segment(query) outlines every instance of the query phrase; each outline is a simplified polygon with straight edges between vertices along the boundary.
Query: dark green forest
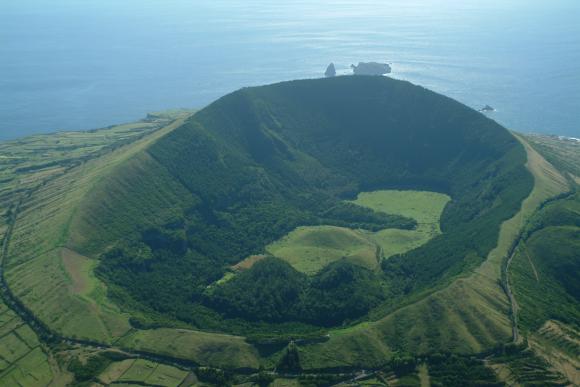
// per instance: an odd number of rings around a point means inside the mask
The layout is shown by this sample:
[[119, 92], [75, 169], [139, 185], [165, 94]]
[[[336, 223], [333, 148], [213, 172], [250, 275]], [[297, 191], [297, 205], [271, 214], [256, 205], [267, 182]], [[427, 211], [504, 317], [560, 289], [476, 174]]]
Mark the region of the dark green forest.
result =
[[[379, 306], [390, 308], [421, 291], [478, 265], [496, 244], [500, 223], [514, 215], [534, 183], [524, 166], [526, 159], [524, 148], [507, 130], [485, 116], [453, 100], [407, 82], [387, 78], [362, 76], [286, 82], [268, 86], [241, 89], [214, 102], [146, 150], [165, 176], [185, 187], [189, 197], [181, 215], [163, 224], [142, 226], [135, 220], [136, 237], [123, 240], [102, 255], [97, 274], [111, 285], [112, 295], [126, 307], [139, 308], [202, 328], [238, 331], [243, 327], [288, 327], [289, 322], [303, 330], [342, 325], [360, 319]], [[363, 190], [390, 189], [423, 189], [450, 194], [452, 200], [444, 210], [441, 221], [442, 234], [420, 248], [382, 262], [382, 270], [375, 273], [339, 260], [310, 279], [279, 259], [266, 259], [222, 285], [208, 289], [232, 265], [250, 255], [264, 252], [264, 247], [299, 226], [324, 224], [371, 230], [415, 227], [415, 221], [398, 216], [382, 214], [345, 202]], [[149, 181], [141, 178], [134, 189], [137, 194], [146, 190]]]

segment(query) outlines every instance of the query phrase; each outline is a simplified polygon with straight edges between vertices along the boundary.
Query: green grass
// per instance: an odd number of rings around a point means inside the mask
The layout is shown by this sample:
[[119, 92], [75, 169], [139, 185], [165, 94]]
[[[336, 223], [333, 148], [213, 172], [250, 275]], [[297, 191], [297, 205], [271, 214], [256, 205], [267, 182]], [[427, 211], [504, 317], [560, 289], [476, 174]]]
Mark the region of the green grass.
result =
[[[113, 173], [118, 165], [125, 163], [135, 170], [137, 178], [141, 173], [140, 168], [148, 168], [147, 161], [135, 156], [155, 140], [179, 126], [183, 119], [183, 114], [177, 122], [159, 121], [156, 125], [160, 129], [145, 137], [137, 136], [134, 142], [120, 147], [107, 148], [103, 153], [80, 164], [62, 176], [55, 175], [50, 183], [39, 187], [28, 201], [26, 206], [19, 215], [12, 239], [7, 263], [6, 278], [12, 290], [33, 313], [50, 327], [65, 336], [88, 339], [111, 343], [129, 331], [128, 316], [107, 298], [107, 287], [93, 275], [96, 262], [84, 252], [90, 253], [99, 245], [110, 243], [110, 239], [100, 239], [99, 232], [106, 229], [110, 238], [116, 238], [126, 232], [126, 224], [94, 223], [91, 214], [102, 209], [80, 208], [91, 202], [89, 195], [115, 194], [115, 190], [108, 190], [111, 178], [131, 184], [124, 176]], [[242, 357], [240, 364], [257, 366], [255, 355], [247, 356], [254, 350], [240, 338], [234, 340], [218, 337], [214, 342], [212, 334], [192, 332], [184, 335], [168, 328], [161, 336], [157, 336], [158, 331], [133, 332], [131, 338], [137, 337], [136, 342], [129, 339], [123, 343], [132, 348], [144, 348], [153, 352], [161, 352], [173, 356], [197, 359], [208, 364], [218, 363], [226, 366], [225, 358], [235, 363], [237, 354]], [[167, 198], [179, 195], [175, 187], [162, 181], [160, 188], [166, 191], [154, 190], [149, 191], [162, 202], [157, 208], [166, 208]], [[173, 334], [177, 340], [184, 338], [183, 344], [177, 344], [180, 352], [176, 353], [167, 347], [171, 345]], [[37, 186], [43, 181], [35, 177], [30, 179], [30, 188]], [[191, 349], [200, 347], [212, 349], [211, 353], [198, 352]], [[130, 218], [132, 211], [142, 212], [141, 206], [125, 211]], [[94, 238], [88, 245], [84, 239], [88, 234]], [[92, 134], [78, 134], [78, 139], [84, 141], [84, 137]], [[158, 214], [151, 214], [152, 219], [158, 220]], [[110, 234], [110, 230], [116, 230], [119, 234]], [[154, 168], [150, 173], [159, 173]], [[82, 214], [89, 217], [77, 218]], [[100, 184], [100, 190], [93, 189]], [[23, 139], [20, 144], [28, 144]]]
[[135, 331], [126, 336], [118, 343], [121, 347], [145, 351], [149, 351], [169, 356], [191, 360], [198, 363], [211, 365], [215, 367], [236, 368], [246, 367], [258, 368], [260, 359], [259, 355], [255, 348], [249, 344], [241, 337], [188, 330], [161, 328], [151, 330]]
[[540, 356], [530, 349], [526, 349], [513, 353], [509, 353], [493, 357], [490, 363], [491, 366], [503, 382], [507, 385], [540, 386], [562, 386], [573, 385], [568, 382], [565, 376], [556, 371], [553, 366]]
[[567, 325], [561, 322], [550, 320], [545, 323], [540, 329], [533, 334], [529, 336], [529, 342], [535, 353], [547, 361], [560, 373], [566, 376], [570, 381], [576, 385], [580, 385], [580, 375], [577, 370], [580, 369], [580, 333], [577, 326]]
[[441, 233], [439, 221], [445, 206], [450, 199], [449, 195], [425, 191], [382, 190], [378, 191], [360, 193], [354, 203], [381, 213], [400, 215], [416, 220], [418, 225], [416, 230], [386, 229], [375, 232], [332, 226], [307, 226], [299, 227], [282, 238], [266, 247], [267, 252], [290, 263], [296, 270], [311, 275], [315, 274], [332, 262], [344, 258], [351, 262], [372, 270], [379, 269], [380, 259], [403, 253], [420, 246]]
[[[556, 136], [536, 135], [525, 135], [526, 140], [540, 153], [551, 163], [561, 171], [570, 173], [571, 174], [578, 179], [580, 179], [580, 144], [579, 142], [562, 139]], [[578, 180], [578, 184], [580, 184], [580, 180]]]
[[156, 368], [154, 372], [149, 376], [145, 382], [150, 384], [171, 387], [178, 387], [188, 374], [187, 372], [170, 366], [159, 364]]
[[13, 386], [19, 385], [28, 386], [44, 386], [49, 384], [53, 379], [53, 374], [49, 364], [45, 353], [38, 347], [37, 347], [26, 354], [8, 369], [0, 373], [0, 385]]
[[572, 371], [580, 366], [580, 330], [580, 289], [578, 285], [578, 277], [580, 273], [580, 207], [580, 193], [570, 197], [549, 203], [532, 218], [525, 240], [521, 242], [515, 253], [510, 270], [510, 279], [518, 305], [518, 325], [523, 336], [527, 338], [537, 352], [575, 383], [580, 382], [580, 376]]
[[22, 385], [29, 386], [44, 386], [49, 384], [54, 378], [54, 374], [55, 370], [51, 369], [46, 353], [42, 351], [39, 340], [35, 333], [13, 312], [0, 300], [0, 386]]
[[[579, 309], [580, 293], [577, 283], [580, 262], [578, 260], [580, 224], [580, 195], [576, 194], [549, 203], [531, 217], [522, 241], [515, 252], [509, 272], [509, 277], [518, 306], [518, 324], [521, 334], [529, 340], [536, 352], [546, 359], [559, 371], [564, 374], [574, 383], [580, 383], [580, 378], [577, 373], [570, 371], [579, 368], [580, 347], [578, 343], [580, 318]], [[560, 170], [560, 176], [549, 164], [535, 162], [536, 167], [545, 171], [544, 176], [552, 176], [552, 185], [549, 179], [536, 179], [536, 184], [544, 193], [544, 197], [549, 195], [554, 196], [554, 188], [564, 186], [562, 175], [568, 177], [568, 183], [573, 186], [578, 183], [577, 174], [580, 169], [579, 145], [571, 142], [548, 136], [525, 136], [534, 148], [529, 150], [537, 155], [539, 151]]]
[[13, 333], [2, 338], [2, 345], [0, 348], [0, 356], [4, 359], [9, 362], [13, 362], [25, 355], [30, 349], [26, 343], [21, 340]]
[[[147, 121], [116, 126], [88, 132], [62, 132], [46, 135], [41, 135], [0, 143], [0, 237], [5, 232], [8, 219], [6, 210], [20, 199], [21, 195], [40, 186], [46, 181], [53, 180], [55, 185], [45, 191], [41, 188], [19, 219], [12, 241], [7, 267], [12, 269], [8, 275], [11, 287], [34, 312], [54, 329], [66, 335], [104, 340], [123, 333], [128, 329], [127, 318], [120, 315], [118, 309], [106, 299], [106, 287], [91, 273], [96, 261], [63, 248], [70, 228], [69, 221], [74, 215], [74, 205], [63, 212], [64, 204], [74, 204], [81, 185], [102, 174], [114, 159], [124, 154], [129, 143], [143, 143], [142, 139], [184, 114], [176, 111]], [[0, 301], [0, 357], [0, 385], [45, 385], [62, 377], [61, 370], [52, 367], [35, 333]], [[74, 172], [65, 179], [61, 177], [70, 167]], [[90, 183], [84, 188], [92, 188]], [[102, 160], [95, 164], [94, 159]]]
[[373, 270], [378, 267], [376, 252], [376, 245], [365, 236], [362, 232], [346, 228], [331, 226], [311, 226], [307, 227], [299, 227], [281, 239], [266, 247], [267, 252], [290, 263], [296, 270], [311, 275], [315, 274], [332, 262], [345, 258], [350, 261]]
[[396, 214], [401, 215], [415, 219], [419, 226], [419, 230], [422, 226], [425, 230], [433, 230], [440, 233], [439, 222], [442, 213], [446, 205], [451, 199], [448, 195], [435, 192], [423, 191], [397, 190], [380, 190], [382, 191], [364, 192], [360, 193], [354, 203], [366, 207], [389, 214]]
[[119, 381], [124, 382], [131, 382], [140, 381], [145, 382], [155, 371], [158, 365], [155, 363], [147, 360], [137, 359], [133, 364], [119, 379]]
[[402, 215], [416, 220], [418, 225], [415, 230], [386, 229], [369, 235], [382, 249], [382, 256], [386, 258], [396, 254], [401, 254], [420, 246], [441, 233], [440, 226], [441, 215], [446, 205], [451, 199], [448, 195], [434, 192], [424, 191], [396, 190], [381, 190], [383, 191], [366, 192], [360, 193], [354, 203], [384, 213]]
[[9, 280], [12, 287], [23, 302], [28, 305], [41, 320], [60, 333], [68, 336], [110, 342], [113, 338], [121, 335], [129, 330], [128, 316], [121, 314], [118, 308], [109, 301], [100, 299], [91, 299], [87, 296], [75, 294], [72, 284], [65, 269], [62, 264], [60, 250], [56, 249], [46, 254], [39, 255], [10, 272]]
[[0, 385], [5, 386], [17, 385], [32, 386], [43, 386], [49, 384], [54, 378], [53, 370], [50, 365], [46, 354], [41, 348], [40, 342], [34, 332], [17, 316], [9, 310], [2, 309], [6, 306], [0, 301]]
[[286, 379], [281, 378], [274, 380], [270, 385], [270, 387], [301, 387], [301, 382], [297, 379]]
[[[335, 79], [298, 81], [242, 90], [220, 99], [147, 150], [157, 164], [161, 173], [128, 173], [106, 188], [110, 195], [93, 196], [94, 219], [115, 224], [115, 214], [126, 214], [127, 203], [136, 208], [161, 208], [159, 204], [151, 204], [149, 199], [162, 176], [169, 176], [189, 193], [178, 197], [196, 199], [180, 214], [182, 200], [159, 203], [176, 210], [175, 217], [149, 231], [150, 223], [136, 212], [124, 220], [130, 225], [144, 221], [141, 227], [147, 231], [131, 246], [121, 245], [103, 259], [99, 275], [126, 293], [124, 297], [203, 329], [215, 328], [197, 306], [218, 309], [199, 292], [223, 276], [225, 269], [250, 255], [262, 253], [265, 246], [301, 225], [327, 225], [374, 230], [388, 227], [378, 223], [377, 213], [356, 205], [340, 204], [336, 201], [363, 190], [391, 187], [425, 189], [448, 193], [453, 196], [441, 218], [441, 229], [447, 232], [412, 250], [390, 258], [382, 269], [387, 272], [390, 288], [398, 299], [430, 289], [441, 280], [447, 280], [477, 266], [494, 246], [501, 222], [515, 213], [532, 185], [531, 175], [524, 168], [525, 150], [507, 131], [481, 115], [455, 102], [406, 83], [389, 79], [339, 77]], [[384, 243], [396, 249], [388, 254], [402, 251], [396, 244], [408, 243], [417, 246], [421, 241], [396, 235], [396, 243]], [[314, 250], [310, 266], [302, 269], [312, 273], [325, 265]], [[88, 234], [89, 227], [79, 227], [79, 234]], [[129, 239], [126, 234], [119, 233], [117, 238]], [[391, 98], [397, 98], [398, 104], [390, 105]], [[166, 246], [173, 246], [168, 257]], [[132, 178], [132, 188], [125, 180]]]
[[522, 329], [526, 331], [536, 331], [548, 320], [556, 320], [580, 327], [580, 287], [575, 283], [580, 273], [580, 261], [577, 256], [580, 249], [580, 227], [561, 226], [559, 227], [548, 227], [537, 232], [518, 250], [513, 262], [510, 272], [514, 288], [514, 293], [519, 305], [519, 320]]

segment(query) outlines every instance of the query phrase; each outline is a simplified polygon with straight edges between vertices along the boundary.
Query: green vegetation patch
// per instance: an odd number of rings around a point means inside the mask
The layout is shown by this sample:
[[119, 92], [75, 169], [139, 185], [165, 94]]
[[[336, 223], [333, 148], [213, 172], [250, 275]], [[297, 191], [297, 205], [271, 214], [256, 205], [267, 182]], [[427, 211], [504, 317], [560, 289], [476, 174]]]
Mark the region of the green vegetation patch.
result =
[[485, 363], [480, 359], [454, 355], [434, 355], [429, 358], [428, 365], [428, 369], [431, 386], [443, 387], [483, 386], [496, 387], [505, 386], [497, 378], [493, 371], [485, 365]]
[[140, 381], [145, 382], [151, 376], [152, 376], [158, 366], [159, 365], [155, 363], [147, 360], [137, 359], [132, 365], [118, 380], [124, 382], [129, 382]]
[[53, 379], [53, 371], [49, 363], [47, 354], [42, 349], [38, 338], [28, 325], [23, 321], [3, 303], [0, 298], [0, 386], [22, 385], [27, 386], [44, 386], [49, 384]]
[[414, 230], [386, 229], [370, 234], [371, 239], [381, 247], [381, 257], [386, 258], [398, 254], [402, 254], [424, 244], [441, 233], [440, 224], [441, 215], [446, 205], [451, 199], [448, 195], [436, 192], [404, 190], [380, 190], [382, 191], [366, 192], [360, 193], [354, 203], [380, 212], [405, 216], [416, 220], [418, 227]]
[[311, 275], [316, 274], [330, 263], [344, 258], [349, 261], [372, 270], [378, 268], [377, 246], [364, 234], [360, 231], [341, 227], [329, 226], [310, 226], [308, 227], [299, 227], [281, 239], [266, 247], [267, 252], [290, 263], [296, 270]]
[[525, 136], [527, 141], [551, 163], [561, 171], [569, 173], [580, 179], [580, 142], [556, 136], [538, 135], [529, 134]]
[[188, 376], [188, 372], [167, 365], [159, 364], [156, 368], [154, 372], [145, 380], [146, 383], [158, 386], [175, 387], [179, 386], [184, 380]]
[[536, 332], [547, 320], [557, 320], [573, 326], [580, 326], [580, 285], [578, 281], [580, 274], [580, 192], [569, 197], [547, 204], [531, 221], [527, 232], [528, 236], [521, 241], [513, 259], [510, 271], [515, 295], [519, 305], [519, 318], [522, 329]]
[[298, 322], [320, 326], [332, 326], [347, 320], [353, 320], [361, 317], [386, 298], [386, 289], [379, 276], [370, 270], [351, 263], [346, 258], [335, 261], [310, 278], [304, 274], [297, 271], [286, 262], [276, 258], [266, 258], [256, 263], [250, 270], [242, 272], [232, 279], [215, 288], [208, 296], [208, 302], [218, 311], [230, 318], [242, 318], [249, 321], [275, 323]]
[[[239, 363], [257, 363], [258, 354], [240, 338], [203, 337], [205, 348], [196, 344], [203, 334], [189, 333], [190, 343], [171, 329], [129, 330], [127, 316], [90, 295], [94, 302], [86, 302], [86, 272], [61, 257], [63, 247], [101, 261], [95, 273], [121, 308], [155, 317], [161, 315], [175, 325], [186, 323], [198, 328], [242, 332], [284, 332], [288, 321], [320, 327], [348, 325], [376, 309], [376, 319], [438, 285], [477, 266], [496, 244], [501, 223], [515, 213], [533, 185], [524, 165], [526, 156], [520, 144], [502, 127], [461, 104], [411, 84], [382, 77], [339, 77], [329, 80], [306, 80], [242, 90], [228, 95], [161, 136], [84, 163], [38, 189], [24, 204], [16, 225], [14, 242], [11, 246], [8, 279], [17, 296], [48, 325], [64, 332], [110, 342], [127, 331], [121, 345], [217, 363], [233, 352]], [[447, 193], [454, 198], [441, 214], [441, 232], [422, 246], [418, 240], [408, 241], [411, 250], [400, 249], [374, 271], [346, 259], [336, 260], [307, 276], [283, 261], [267, 257], [225, 283], [208, 290], [232, 266], [251, 255], [265, 254], [265, 247], [300, 226], [331, 226], [374, 233], [389, 228], [412, 230], [417, 222], [344, 201], [355, 197], [357, 192], [407, 188]], [[367, 349], [365, 340], [350, 343], [353, 351], [378, 351], [373, 360], [389, 353], [385, 338], [402, 335], [422, 313], [410, 314], [394, 327], [375, 328], [367, 337], [373, 346]], [[420, 345], [423, 337], [428, 336], [427, 347], [438, 340], [433, 331], [423, 332], [432, 321], [416, 327], [414, 339], [404, 338], [394, 344]], [[475, 348], [490, 330], [478, 326], [470, 342]], [[421, 309], [436, 320], [442, 313], [429, 302]], [[461, 339], [450, 338], [447, 331], [443, 337], [458, 348]], [[39, 281], [43, 269], [49, 273], [46, 283]], [[470, 319], [488, 311], [470, 310]], [[61, 311], [54, 300], [67, 299]], [[465, 318], [458, 312], [453, 323]]]
[[173, 358], [186, 359], [201, 364], [210, 364], [215, 367], [234, 368], [259, 368], [259, 356], [255, 348], [245, 341], [243, 337], [179, 329], [160, 328], [139, 331], [135, 330], [120, 340], [119, 346], [135, 350], [153, 352]]
[[47, 355], [42, 351], [40, 347], [37, 347], [18, 360], [18, 361], [6, 370], [0, 373], [0, 385], [11, 386], [15, 386], [19, 385], [26, 386], [45, 386], [51, 383], [53, 379], [53, 374], [51, 368], [47, 359]]
[[519, 348], [511, 345], [505, 348], [503, 353], [497, 355], [491, 358], [489, 363], [494, 370], [506, 385], [539, 386], [567, 386], [572, 385], [565, 377], [553, 368], [553, 366], [528, 347]]
[[397, 214], [417, 220], [418, 228], [424, 228], [424, 231], [431, 230], [440, 233], [439, 221], [442, 213], [446, 205], [451, 199], [448, 195], [436, 192], [404, 190], [379, 190], [381, 191], [365, 192], [360, 193], [354, 203], [378, 211], [389, 214]]
[[299, 227], [282, 238], [266, 247], [267, 252], [290, 263], [297, 270], [312, 276], [330, 263], [343, 258], [355, 264], [374, 270], [379, 267], [381, 259], [397, 254], [401, 254], [420, 246], [441, 233], [439, 222], [445, 206], [451, 199], [448, 195], [434, 192], [405, 190], [383, 190], [379, 191], [360, 193], [353, 203], [382, 213], [400, 215], [417, 221], [417, 227], [413, 230], [391, 228], [375, 231], [371, 231], [359, 229], [355, 230], [337, 226], [307, 226]]

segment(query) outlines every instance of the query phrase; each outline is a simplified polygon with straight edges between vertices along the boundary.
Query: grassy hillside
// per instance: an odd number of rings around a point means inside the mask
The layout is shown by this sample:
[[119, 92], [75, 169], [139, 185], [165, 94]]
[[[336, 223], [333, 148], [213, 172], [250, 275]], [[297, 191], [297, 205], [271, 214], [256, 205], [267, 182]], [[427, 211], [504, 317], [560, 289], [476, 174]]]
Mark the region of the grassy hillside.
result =
[[[577, 371], [580, 366], [578, 359], [580, 352], [578, 341], [580, 334], [580, 291], [577, 284], [580, 273], [580, 243], [580, 195], [576, 192], [546, 203], [533, 217], [529, 223], [521, 241], [515, 250], [510, 271], [510, 275], [518, 305], [518, 324], [523, 334], [530, 342], [533, 348], [550, 364], [575, 383], [580, 383], [580, 375]], [[580, 144], [554, 137], [538, 136], [526, 136], [532, 145], [556, 165], [568, 179], [570, 185], [576, 185], [576, 174], [580, 167]]]

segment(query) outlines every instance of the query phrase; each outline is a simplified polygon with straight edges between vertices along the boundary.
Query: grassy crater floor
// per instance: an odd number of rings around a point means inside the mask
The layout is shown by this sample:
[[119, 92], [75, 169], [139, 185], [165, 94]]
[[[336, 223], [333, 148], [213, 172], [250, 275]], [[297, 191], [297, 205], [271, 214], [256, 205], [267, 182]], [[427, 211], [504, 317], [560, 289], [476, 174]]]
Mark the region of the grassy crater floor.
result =
[[267, 252], [290, 263], [296, 270], [311, 275], [318, 272], [332, 262], [344, 258], [351, 262], [373, 270], [378, 268], [382, 259], [411, 250], [422, 245], [441, 232], [439, 222], [441, 214], [451, 198], [447, 195], [435, 192], [406, 190], [382, 190], [360, 193], [353, 203], [380, 212], [405, 216], [417, 220], [418, 227], [414, 230], [384, 229], [376, 232], [332, 226], [308, 226], [300, 227], [265, 248]]

